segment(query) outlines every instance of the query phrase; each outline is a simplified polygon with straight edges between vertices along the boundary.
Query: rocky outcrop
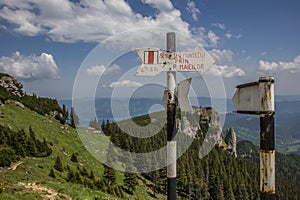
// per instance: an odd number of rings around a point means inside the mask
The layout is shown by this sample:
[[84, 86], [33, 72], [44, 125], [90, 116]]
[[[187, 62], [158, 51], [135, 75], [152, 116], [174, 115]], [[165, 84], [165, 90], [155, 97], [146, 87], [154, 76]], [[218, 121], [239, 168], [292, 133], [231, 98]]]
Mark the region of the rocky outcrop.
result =
[[178, 121], [179, 125], [180, 123], [179, 130], [180, 132], [184, 133], [184, 134], [194, 138], [198, 129], [199, 129], [199, 125], [195, 124], [191, 124], [190, 120], [185, 116], [183, 116], [181, 120]]
[[22, 90], [23, 86], [22, 83], [21, 83], [16, 79], [7, 75], [8, 76], [2, 76], [0, 79], [0, 86], [7, 90], [8, 91], [12, 92], [15, 95], [19, 97], [23, 97], [24, 96], [24, 92]]
[[[195, 138], [196, 134], [198, 130], [204, 134], [206, 143], [208, 140], [211, 145], [216, 145], [221, 146], [224, 140], [222, 132], [221, 124], [219, 115], [213, 108], [209, 107], [207, 108], [194, 108], [194, 110], [190, 113], [189, 114], [185, 113], [185, 115], [181, 115], [181, 119], [177, 120], [179, 125], [178, 127], [179, 131], [191, 137]], [[204, 126], [200, 126], [201, 123]]]
[[22, 102], [15, 101], [15, 105], [23, 109], [25, 108], [24, 104], [20, 103]]
[[226, 130], [225, 142], [228, 146], [228, 149], [232, 149], [232, 153], [236, 156], [234, 157], [237, 157], [236, 146], [236, 134], [233, 128], [231, 126], [230, 128]]

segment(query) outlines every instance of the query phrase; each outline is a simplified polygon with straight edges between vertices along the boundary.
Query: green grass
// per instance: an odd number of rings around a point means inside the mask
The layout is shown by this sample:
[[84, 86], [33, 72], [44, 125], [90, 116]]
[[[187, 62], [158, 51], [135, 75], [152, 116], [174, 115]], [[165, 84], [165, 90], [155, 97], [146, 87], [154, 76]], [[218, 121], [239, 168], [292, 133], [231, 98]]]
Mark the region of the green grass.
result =
[[[34, 157], [28, 157], [21, 159], [21, 164], [13, 171], [6, 168], [0, 169], [0, 199], [41, 199], [45, 192], [35, 192], [27, 189], [17, 184], [22, 183], [26, 184], [39, 183], [50, 189], [52, 189], [63, 195], [67, 195], [75, 199], [101, 199], [118, 199], [118, 198], [100, 191], [87, 188], [82, 185], [66, 182], [65, 179], [67, 172], [56, 172], [56, 178], [50, 178], [49, 173], [55, 162], [57, 156], [59, 156], [63, 162], [64, 167], [69, 166], [73, 169], [84, 166], [89, 173], [91, 169], [96, 177], [102, 177], [104, 166], [93, 156], [100, 155], [98, 159], [105, 160], [105, 151], [108, 146], [107, 137], [94, 132], [94, 130], [86, 128], [79, 128], [78, 132], [74, 129], [67, 125], [62, 125], [52, 117], [47, 116], [43, 116], [26, 108], [18, 107], [12, 102], [0, 107], [0, 112], [5, 115], [0, 120], [0, 124], [7, 126], [16, 131], [24, 129], [27, 134], [29, 133], [29, 127], [31, 126], [36, 136], [40, 140], [46, 138], [48, 142], [52, 144], [52, 152], [51, 156], [38, 158]], [[140, 180], [140, 186], [138, 186], [133, 196], [128, 195], [128, 199], [152, 199], [147, 193], [147, 188]], [[124, 175], [120, 172], [116, 172], [117, 184], [123, 184]], [[71, 156], [75, 151], [78, 156], [78, 163], [74, 163], [70, 160]], [[97, 148], [103, 151], [103, 154], [97, 154], [94, 152]], [[84, 147], [87, 146], [91, 153]]]

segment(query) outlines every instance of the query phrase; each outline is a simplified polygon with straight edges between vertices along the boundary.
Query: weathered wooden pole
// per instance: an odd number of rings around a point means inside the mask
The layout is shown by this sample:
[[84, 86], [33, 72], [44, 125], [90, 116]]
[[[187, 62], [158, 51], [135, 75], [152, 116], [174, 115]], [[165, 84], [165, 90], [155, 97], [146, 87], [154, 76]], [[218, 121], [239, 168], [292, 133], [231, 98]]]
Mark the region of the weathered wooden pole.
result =
[[261, 77], [259, 80], [259, 87], [262, 95], [264, 95], [262, 99], [266, 103], [262, 103], [262, 105], [265, 109], [270, 111], [268, 112], [260, 114], [260, 184], [261, 200], [272, 200], [276, 199], [275, 184], [275, 151], [274, 128], [274, 118], [275, 114], [274, 101], [274, 77]]
[[274, 128], [275, 107], [274, 88], [274, 77], [260, 77], [258, 82], [254, 82], [241, 85], [238, 85], [236, 92], [232, 100], [236, 107], [238, 113], [249, 114], [255, 114], [260, 116], [260, 188], [261, 200], [272, 200], [276, 199], [275, 182], [275, 151]]
[[[174, 71], [168, 71], [167, 74], [167, 87], [168, 93], [167, 116], [167, 183], [167, 192], [168, 200], [175, 200], [176, 198], [176, 166], [177, 148], [177, 144], [175, 139], [176, 133], [176, 99], [175, 95], [176, 83], [176, 72]], [[176, 51], [176, 42], [175, 33], [171, 32], [167, 33], [167, 51], [171, 53]]]

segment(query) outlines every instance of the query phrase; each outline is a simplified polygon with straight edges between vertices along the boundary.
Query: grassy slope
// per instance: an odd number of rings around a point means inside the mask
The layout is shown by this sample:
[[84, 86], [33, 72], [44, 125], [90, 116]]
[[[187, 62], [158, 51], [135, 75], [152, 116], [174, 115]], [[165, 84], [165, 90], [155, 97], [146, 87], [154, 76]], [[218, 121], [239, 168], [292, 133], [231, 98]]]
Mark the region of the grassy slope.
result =
[[[93, 170], [95, 176], [101, 177], [103, 172], [103, 165], [93, 157], [85, 148], [81, 142], [75, 129], [73, 129], [66, 125], [67, 130], [63, 129], [61, 124], [57, 122], [52, 118], [40, 115], [26, 108], [23, 109], [14, 105], [14, 102], [0, 107], [0, 112], [4, 114], [4, 118], [0, 118], [0, 123], [16, 130], [24, 129], [27, 133], [30, 125], [35, 133], [38, 139], [46, 138], [48, 142], [53, 143], [51, 156], [42, 158], [35, 158], [27, 157], [21, 160], [22, 163], [14, 171], [7, 169], [0, 169], [0, 199], [18, 199], [22, 196], [22, 199], [39, 199], [44, 192], [39, 192], [39, 194], [33, 192], [29, 189], [25, 190], [23, 186], [19, 183], [40, 183], [49, 188], [51, 188], [60, 193], [65, 194], [75, 199], [95, 199], [96, 195], [100, 199], [119, 199], [115, 197], [102, 192], [85, 188], [84, 186], [67, 182], [59, 176], [54, 179], [48, 176], [49, 173], [55, 162], [56, 157], [60, 155], [64, 165], [68, 165], [74, 169], [78, 166], [85, 166], [88, 171]], [[145, 186], [141, 185], [136, 189], [135, 197], [139, 199], [151, 199], [144, 189]], [[78, 154], [79, 163], [74, 163], [70, 161], [71, 155], [75, 152], [79, 153]], [[123, 174], [118, 172], [117, 175], [117, 181], [122, 184], [123, 181]], [[91, 130], [86, 129], [87, 134], [96, 134]], [[66, 174], [62, 174], [62, 176], [66, 176]]]

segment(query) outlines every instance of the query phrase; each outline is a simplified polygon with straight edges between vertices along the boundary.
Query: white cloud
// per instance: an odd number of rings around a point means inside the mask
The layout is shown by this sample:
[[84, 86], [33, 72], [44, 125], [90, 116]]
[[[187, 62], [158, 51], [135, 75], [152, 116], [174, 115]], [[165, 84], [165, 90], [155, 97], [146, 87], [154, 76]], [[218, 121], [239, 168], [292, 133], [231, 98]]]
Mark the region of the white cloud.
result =
[[173, 7], [172, 3], [168, 0], [142, 0], [143, 3], [149, 4], [153, 6], [155, 8], [161, 11], [169, 11], [173, 9]]
[[222, 76], [226, 78], [240, 77], [245, 76], [245, 72], [240, 68], [235, 66], [229, 66], [229, 63], [231, 63], [233, 59], [232, 58], [234, 54], [231, 50], [223, 49], [224, 50], [214, 49], [208, 52], [214, 58], [216, 65], [214, 65], [209, 69], [208, 74], [214, 76]]
[[227, 29], [226, 28], [225, 24], [217, 23], [213, 23], [212, 26], [219, 28], [223, 30]]
[[142, 86], [142, 83], [140, 83], [135, 81], [127, 80], [123, 80], [121, 81], [113, 82], [110, 84], [109, 85], [110, 88], [119, 87], [138, 87]]
[[14, 25], [16, 25], [16, 28], [15, 26], [14, 31], [25, 35], [32, 36], [36, 35], [42, 32], [40, 25], [35, 23], [35, 18], [36, 18], [35, 14], [27, 10], [14, 10], [7, 7], [3, 7], [1, 10], [0, 14], [0, 18], [4, 19], [8, 21]]
[[232, 57], [234, 54], [231, 50], [223, 49], [224, 50], [214, 49], [210, 51], [209, 50], [209, 54], [213, 57], [217, 64], [221, 64], [230, 62], [232, 61]]
[[93, 66], [86, 69], [86, 72], [90, 75], [97, 76], [101, 76], [104, 72], [106, 69], [107, 68], [103, 65], [95, 65], [97, 66]]
[[214, 65], [207, 71], [208, 75], [217, 76], [222, 76], [226, 78], [241, 77], [245, 76], [245, 72], [241, 69], [237, 67], [233, 66], [224, 65], [222, 66], [218, 65]]
[[261, 52], [261, 54], [262, 56], [267, 55], [267, 52]]
[[1, 57], [0, 60], [0, 71], [11, 75], [18, 78], [30, 80], [33, 79], [37, 79], [52, 78], [56, 79], [59, 78], [58, 72], [58, 68], [51, 54], [43, 53], [39, 56], [32, 55], [27, 57], [20, 54], [20, 52], [15, 52], [12, 57]]
[[[26, 0], [22, 1], [14, 0], [3, 0], [0, 9], [0, 20], [5, 21], [2, 28], [11, 31], [24, 35], [31, 36], [42, 35], [53, 41], [72, 43], [80, 41], [87, 42], [106, 42], [108, 46], [120, 48], [136, 48], [137, 45], [142, 46], [156, 46], [163, 49], [161, 45], [165, 43], [165, 34], [166, 30], [170, 30], [181, 33], [189, 38], [195, 39], [200, 46], [205, 47], [216, 46], [220, 38], [214, 32], [203, 30], [203, 27], [197, 28], [190, 26], [190, 24], [183, 20], [180, 10], [175, 8], [170, 0], [142, 0], [142, 3], [146, 4], [156, 10], [152, 15], [144, 15], [132, 9], [126, 0], [93, 1], [87, 0], [69, 1], [71, 0], [53, 0], [49, 1], [35, 0]], [[196, 7], [193, 1], [189, 1], [189, 7], [195, 19], [200, 12]], [[180, 37], [178, 37], [178, 47], [181, 45], [189, 48], [191, 40], [180, 41]], [[128, 32], [126, 39], [120, 38], [116, 38], [120, 32], [123, 35]], [[149, 40], [149, 38], [156, 38], [156, 40]]]
[[120, 66], [116, 64], [114, 64], [110, 66], [106, 69], [105, 74], [114, 74], [120, 72], [121, 70]]
[[193, 36], [194, 34], [194, 38], [197, 42], [198, 43], [203, 47], [207, 47], [209, 46], [208, 42], [209, 44], [208, 38], [206, 32], [208, 31], [203, 27], [197, 27], [195, 28], [196, 27], [192, 28], [192, 31], [191, 29]]
[[243, 36], [240, 34], [236, 35], [235, 36], [236, 39], [239, 39]]
[[259, 62], [259, 66], [258, 73], [260, 74], [271, 75], [281, 71], [287, 71], [291, 73], [295, 73], [300, 72], [300, 55], [299, 55], [292, 60], [294, 61], [288, 62], [281, 62], [283, 61], [276, 62], [272, 62], [260, 60]]
[[121, 69], [118, 65], [114, 64], [112, 66], [106, 67], [103, 65], [98, 65], [87, 68], [86, 71], [89, 75], [97, 76], [112, 74], [114, 74], [120, 71]]
[[[54, 41], [67, 42], [75, 42], [79, 41], [90, 42], [98, 42], [102, 41], [108, 37], [127, 30], [146, 27], [157, 27], [166, 28], [181, 32], [190, 35], [189, 24], [182, 20], [180, 11], [174, 8], [170, 0], [143, 0], [142, 2], [158, 10], [153, 16], [145, 16], [132, 10], [127, 1], [123, 0], [96, 1], [84, 0], [73, 2], [66, 0], [53, 0], [49, 1], [27, 0], [20, 2], [15, 0], [11, 1], [5, 0], [2, 4], [0, 11], [0, 18], [8, 22], [7, 28], [21, 34], [26, 35], [33, 36], [42, 34], [50, 38]], [[139, 30], [132, 38], [138, 38]]]
[[243, 36], [240, 34], [235, 35], [231, 33], [226, 33], [225, 36], [227, 39], [232, 39], [230, 38], [239, 39]]
[[197, 21], [198, 21], [198, 16], [196, 15], [200, 14], [200, 10], [196, 7], [195, 2], [189, 0], [187, 3], [187, 10], [191, 13], [194, 20]]
[[231, 39], [233, 36], [234, 35], [230, 33], [226, 33], [225, 36], [227, 39]]
[[208, 33], [208, 37], [210, 41], [214, 46], [217, 45], [218, 41], [218, 40], [221, 38], [214, 33], [215, 32], [209, 31]]

